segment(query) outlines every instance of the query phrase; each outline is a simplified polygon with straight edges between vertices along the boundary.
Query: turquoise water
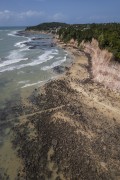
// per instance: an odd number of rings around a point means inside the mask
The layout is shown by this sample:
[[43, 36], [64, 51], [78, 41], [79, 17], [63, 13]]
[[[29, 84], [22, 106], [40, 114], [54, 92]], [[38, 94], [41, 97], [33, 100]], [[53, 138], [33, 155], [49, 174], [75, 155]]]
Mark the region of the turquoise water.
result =
[[57, 47], [51, 47], [52, 40], [52, 36], [50, 35], [36, 34], [29, 34], [19, 33], [20, 30], [24, 30], [24, 28], [0, 28], [0, 106], [2, 106], [5, 101], [10, 98], [15, 91], [19, 91], [21, 88], [25, 88], [31, 86], [39, 86], [42, 82], [47, 80], [53, 77], [54, 75], [51, 70], [56, 66], [57, 66], [69, 59], [69, 57], [66, 51]]

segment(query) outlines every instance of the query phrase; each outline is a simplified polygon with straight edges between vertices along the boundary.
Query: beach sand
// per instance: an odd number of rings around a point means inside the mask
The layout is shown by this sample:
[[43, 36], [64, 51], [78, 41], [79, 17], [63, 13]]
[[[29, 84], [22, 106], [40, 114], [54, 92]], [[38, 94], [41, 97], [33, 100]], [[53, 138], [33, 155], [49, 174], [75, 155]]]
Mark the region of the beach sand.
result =
[[120, 179], [120, 137], [120, 93], [114, 92], [109, 89], [107, 89], [101, 84], [96, 83], [92, 81], [91, 64], [90, 59], [85, 54], [72, 47], [69, 47], [64, 44], [59, 42], [59, 46], [66, 49], [72, 56], [74, 60], [66, 72], [55, 79], [38, 88], [30, 94], [23, 91], [22, 94], [23, 114], [19, 116], [19, 123], [14, 128], [14, 142], [13, 140], [14, 147], [18, 149], [18, 155], [22, 160], [24, 165], [18, 174], [18, 179], [36, 179], [40, 180], [44, 179], [55, 180], [98, 180], [102, 179], [107, 180], [113, 179], [115, 180]]

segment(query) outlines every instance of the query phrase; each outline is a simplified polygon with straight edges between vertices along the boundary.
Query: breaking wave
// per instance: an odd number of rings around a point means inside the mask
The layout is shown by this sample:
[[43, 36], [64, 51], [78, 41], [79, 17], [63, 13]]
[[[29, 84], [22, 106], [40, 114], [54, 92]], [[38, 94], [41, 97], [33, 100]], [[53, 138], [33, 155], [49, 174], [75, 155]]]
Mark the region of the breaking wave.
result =
[[24, 88], [36, 85], [42, 83], [44, 81], [37, 81], [39, 82], [28, 84], [27, 84], [21, 87], [22, 88]]
[[66, 57], [65, 55], [64, 59], [60, 60], [56, 62], [55, 62], [49, 66], [45, 66], [41, 68], [41, 70], [45, 70], [43, 71], [51, 69], [62, 64], [62, 63], [66, 61]]
[[[30, 66], [34, 66], [44, 63], [42, 62], [46, 62], [52, 59], [54, 56], [50, 55], [52, 54], [52, 50], [48, 50], [50, 51], [47, 51], [43, 54], [38, 57], [38, 59], [32, 61], [32, 62], [25, 64], [18, 65], [12, 66], [7, 66], [9, 65], [17, 63], [24, 60], [24, 61], [27, 60], [28, 60], [28, 58], [24, 58], [20, 55], [22, 54], [18, 54], [18, 51], [14, 51], [6, 58], [10, 58], [10, 60], [6, 61], [4, 61], [4, 62], [0, 64], [0, 72], [11, 71], [17, 69], [19, 69]], [[1, 68], [2, 66], [2, 70]]]

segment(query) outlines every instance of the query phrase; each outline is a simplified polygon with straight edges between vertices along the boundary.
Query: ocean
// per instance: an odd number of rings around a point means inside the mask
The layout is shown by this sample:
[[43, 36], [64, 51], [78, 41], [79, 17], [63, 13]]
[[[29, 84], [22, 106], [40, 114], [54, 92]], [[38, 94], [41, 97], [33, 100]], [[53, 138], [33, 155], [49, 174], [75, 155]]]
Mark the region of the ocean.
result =
[[14, 101], [21, 97], [21, 90], [25, 90], [28, 88], [34, 88], [38, 87], [43, 83], [57, 76], [57, 74], [52, 69], [71, 60], [67, 52], [59, 47], [53, 45], [53, 37], [52, 35], [32, 33], [24, 33], [24, 27], [1, 27], [0, 30], [0, 179], [3, 174], [9, 174], [10, 179], [14, 179], [17, 171], [17, 167], [19, 166], [19, 161], [17, 158], [16, 153], [12, 147], [11, 139], [12, 129], [17, 122], [13, 119], [12, 119], [10, 107], [12, 101], [14, 104]]
[[22, 28], [0, 28], [0, 104], [2, 105], [3, 102], [10, 98], [13, 93], [18, 90], [22, 88], [25, 88], [29, 86], [40, 85], [41, 82], [46, 81], [54, 76], [52, 71], [51, 71], [54, 67], [59, 65], [63, 63], [67, 60], [69, 60], [69, 56], [68, 56], [67, 52], [62, 49], [55, 46], [54, 48], [52, 45], [52, 37], [51, 35], [41, 34], [36, 34], [32, 33], [32, 34], [19, 33], [20, 30], [25, 30]]

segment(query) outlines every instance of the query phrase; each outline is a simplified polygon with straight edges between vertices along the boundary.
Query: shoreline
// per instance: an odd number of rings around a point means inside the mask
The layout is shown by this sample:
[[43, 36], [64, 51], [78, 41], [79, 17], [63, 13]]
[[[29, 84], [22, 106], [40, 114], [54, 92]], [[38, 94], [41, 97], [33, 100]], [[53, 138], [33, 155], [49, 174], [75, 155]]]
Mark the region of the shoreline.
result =
[[90, 58], [84, 53], [75, 48], [70, 47], [64, 44], [57, 44], [57, 45], [66, 50], [72, 58], [72, 62], [67, 67], [66, 71], [62, 74], [58, 74], [55, 78], [48, 81], [39, 87], [38, 88], [28, 87], [27, 90], [21, 90], [21, 101], [19, 107], [15, 106], [14, 110], [14, 114], [17, 114], [17, 123], [13, 128], [13, 139], [12, 144], [22, 165], [17, 171], [17, 179], [53, 179], [57, 180], [82, 179], [86, 180], [97, 179], [103, 179], [107, 180], [112, 179], [120, 179], [118, 174], [120, 165], [119, 156], [120, 118], [120, 94], [104, 87], [102, 84], [93, 82], [91, 72], [91, 65]]
[[92, 81], [90, 71], [90, 64], [88, 59], [85, 54], [74, 49], [68, 48], [73, 55], [74, 59], [68, 70], [63, 74], [45, 84], [41, 87], [35, 90], [33, 94], [31, 94], [24, 104], [24, 113], [19, 118], [19, 123], [14, 129], [14, 139], [13, 143], [15, 147], [19, 148], [19, 156], [23, 161], [23, 169], [19, 173], [19, 177], [31, 179], [31, 177], [35, 179], [62, 179], [60, 180], [69, 179], [92, 179], [106, 179], [104, 180], [113, 179], [119, 179], [118, 174], [120, 162], [115, 160], [119, 158], [119, 143], [117, 143], [120, 133], [118, 130], [120, 127], [120, 98], [119, 93], [114, 92], [109, 89], [105, 89], [102, 85]]

